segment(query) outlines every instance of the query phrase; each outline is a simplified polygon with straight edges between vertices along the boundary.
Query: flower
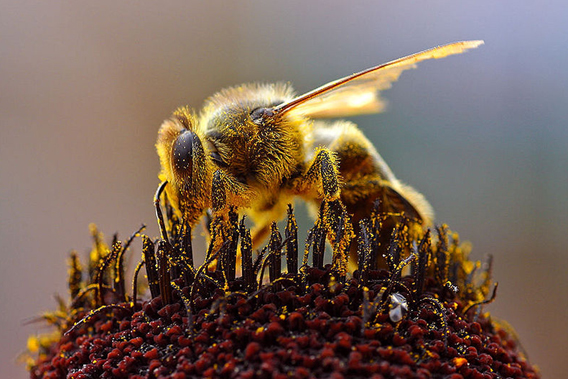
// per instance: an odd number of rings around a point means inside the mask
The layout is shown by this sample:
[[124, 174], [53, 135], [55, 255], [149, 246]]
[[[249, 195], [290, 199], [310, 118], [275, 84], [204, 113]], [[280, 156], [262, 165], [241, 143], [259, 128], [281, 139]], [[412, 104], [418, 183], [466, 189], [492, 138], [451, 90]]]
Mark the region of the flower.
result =
[[[300, 267], [296, 220], [290, 206], [283, 238], [274, 222], [268, 244], [254, 259], [250, 231], [232, 210], [227, 219], [213, 219], [210, 226], [211, 238], [205, 261], [199, 268], [194, 266], [190, 230], [166, 202], [167, 223], [162, 238], [152, 241], [139, 230], [123, 243], [115, 240], [109, 249], [98, 231], [93, 229], [95, 244], [87, 269], [82, 269], [76, 253], [71, 255], [69, 286], [72, 300], [68, 306], [61, 302], [59, 311], [43, 315], [46, 320], [56, 326], [57, 332], [49, 337], [31, 337], [29, 350], [37, 355], [28, 365], [32, 378], [121, 378], [386, 378], [539, 378], [539, 373], [527, 361], [511, 331], [482, 310], [483, 305], [495, 299], [497, 286], [491, 279], [491, 258], [484, 263], [469, 261], [469, 247], [445, 226], [423, 232], [404, 221], [397, 225], [387, 246], [380, 246], [383, 216], [374, 211], [371, 218], [361, 223], [357, 242], [358, 262], [351, 262], [351, 269], [346, 269], [351, 230], [348, 217], [340, 204], [322, 206], [335, 206], [338, 219], [330, 221], [319, 217], [309, 232]], [[123, 258], [133, 238], [143, 238], [142, 260], [136, 267], [131, 295], [126, 291]], [[146, 266], [150, 297], [142, 301], [137, 277], [142, 265]], [[324, 264], [326, 235], [332, 243], [332, 263]], [[284, 254], [287, 270], [283, 272], [281, 265]]]

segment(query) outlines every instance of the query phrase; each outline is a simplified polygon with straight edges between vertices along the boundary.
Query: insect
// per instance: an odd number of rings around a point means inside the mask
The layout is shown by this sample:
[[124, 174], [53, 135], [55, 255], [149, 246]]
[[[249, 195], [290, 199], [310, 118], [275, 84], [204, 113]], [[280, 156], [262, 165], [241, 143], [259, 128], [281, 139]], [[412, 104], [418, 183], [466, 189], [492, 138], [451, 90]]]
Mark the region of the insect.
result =
[[479, 46], [484, 41], [463, 41], [436, 47], [371, 68], [329, 83], [300, 96], [296, 96], [288, 84], [248, 84], [224, 89], [209, 98], [199, 114], [183, 106], [160, 126], [156, 145], [162, 168], [160, 178], [167, 183], [166, 190], [168, 197], [190, 226], [195, 225], [209, 208], [216, 215], [226, 215], [230, 206], [243, 211], [254, 221], [253, 238], [258, 243], [267, 233], [272, 222], [285, 216], [287, 205], [300, 197], [318, 206], [323, 201], [341, 201], [351, 216], [354, 225], [369, 214], [378, 198], [381, 212], [403, 215], [425, 225], [431, 224], [433, 216], [432, 208], [421, 194], [398, 180], [372, 144], [354, 124], [348, 121], [323, 121], [322, 118], [333, 118], [380, 112], [384, 109], [384, 102], [379, 96], [379, 92], [389, 88], [405, 69], [414, 68], [417, 62], [457, 54]]

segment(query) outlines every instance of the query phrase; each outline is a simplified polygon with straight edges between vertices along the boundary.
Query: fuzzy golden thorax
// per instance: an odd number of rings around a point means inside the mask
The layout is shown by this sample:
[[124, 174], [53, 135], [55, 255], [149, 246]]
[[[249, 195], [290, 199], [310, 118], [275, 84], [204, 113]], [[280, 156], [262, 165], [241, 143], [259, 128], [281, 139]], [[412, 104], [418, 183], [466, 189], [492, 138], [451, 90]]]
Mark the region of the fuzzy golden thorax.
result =
[[299, 119], [294, 120], [287, 117], [259, 117], [264, 110], [289, 100], [293, 97], [293, 91], [289, 86], [282, 84], [261, 85], [257, 84], [248, 84], [222, 90], [210, 98], [206, 103], [200, 121], [204, 127], [207, 140], [212, 150], [212, 157], [216, 164], [235, 180], [261, 195], [266, 191], [278, 191], [286, 180], [299, 171], [304, 159], [303, 137], [306, 128]]

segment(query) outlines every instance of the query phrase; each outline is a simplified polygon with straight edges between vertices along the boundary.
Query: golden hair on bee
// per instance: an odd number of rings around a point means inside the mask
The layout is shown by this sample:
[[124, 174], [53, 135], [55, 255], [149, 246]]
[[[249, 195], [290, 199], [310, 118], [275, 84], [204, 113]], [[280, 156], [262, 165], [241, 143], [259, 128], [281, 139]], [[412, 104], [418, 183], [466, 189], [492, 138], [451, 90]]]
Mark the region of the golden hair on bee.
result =
[[[271, 222], [281, 219], [286, 213], [287, 205], [299, 197], [329, 213], [321, 218], [332, 223], [338, 209], [345, 209], [356, 229], [359, 221], [369, 216], [378, 200], [379, 211], [389, 215], [385, 224], [385, 236], [404, 217], [424, 226], [432, 224], [433, 214], [431, 206], [419, 192], [399, 181], [371, 143], [353, 123], [345, 121], [323, 121], [317, 119], [343, 117], [356, 114], [375, 113], [384, 110], [384, 103], [379, 95], [380, 91], [388, 89], [404, 70], [414, 68], [419, 61], [458, 54], [481, 45], [484, 41], [463, 41], [437, 47], [383, 64], [326, 84], [298, 97], [288, 84], [249, 84], [223, 89], [206, 100], [203, 110], [195, 114], [187, 108], [179, 108], [160, 128], [156, 145], [162, 168], [160, 178], [167, 183], [166, 189], [168, 196], [190, 226], [195, 225], [207, 209], [211, 209], [214, 216], [226, 216], [230, 206], [248, 214], [255, 224], [253, 239], [257, 245], [267, 233]], [[350, 229], [341, 235], [347, 240], [330, 242], [348, 246], [352, 233]], [[352, 247], [351, 260], [357, 259]]]

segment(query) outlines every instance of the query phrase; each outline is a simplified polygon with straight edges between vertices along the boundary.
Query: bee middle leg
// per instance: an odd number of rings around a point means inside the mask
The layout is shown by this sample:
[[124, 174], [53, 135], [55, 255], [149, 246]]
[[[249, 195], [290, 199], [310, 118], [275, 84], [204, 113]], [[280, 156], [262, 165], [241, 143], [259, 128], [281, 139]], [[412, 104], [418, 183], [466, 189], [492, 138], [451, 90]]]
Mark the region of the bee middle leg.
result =
[[270, 226], [273, 221], [278, 220], [286, 213], [287, 205], [293, 201], [293, 197], [298, 195], [311, 199], [317, 199], [318, 203], [324, 200], [330, 202], [339, 202], [340, 188], [338, 176], [338, 164], [335, 155], [329, 149], [323, 148], [319, 148], [304, 172], [290, 181], [287, 186], [287, 191], [282, 192], [277, 191], [261, 199], [257, 199], [258, 209], [252, 208], [249, 212], [255, 223], [255, 227], [252, 232], [253, 238], [253, 247], [258, 247], [262, 241], [266, 238], [270, 230]]
[[314, 156], [305, 173], [293, 183], [294, 191], [298, 194], [312, 198], [319, 198], [325, 200], [335, 200], [339, 198], [340, 193], [338, 163], [336, 155], [326, 148], [319, 148]]
[[347, 264], [346, 253], [354, 236], [349, 214], [340, 199], [341, 190], [340, 183], [339, 163], [336, 154], [327, 148], [318, 148], [303, 176], [296, 180], [293, 187], [297, 194], [311, 199], [320, 204], [320, 213], [316, 222], [325, 229], [329, 241], [333, 248], [333, 263], [340, 272], [346, 272]]

